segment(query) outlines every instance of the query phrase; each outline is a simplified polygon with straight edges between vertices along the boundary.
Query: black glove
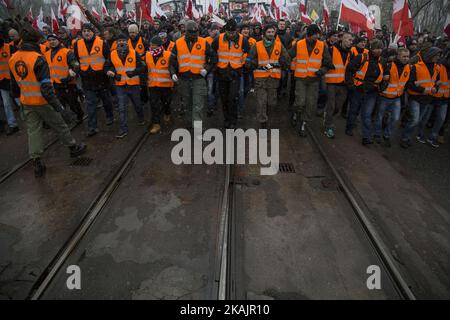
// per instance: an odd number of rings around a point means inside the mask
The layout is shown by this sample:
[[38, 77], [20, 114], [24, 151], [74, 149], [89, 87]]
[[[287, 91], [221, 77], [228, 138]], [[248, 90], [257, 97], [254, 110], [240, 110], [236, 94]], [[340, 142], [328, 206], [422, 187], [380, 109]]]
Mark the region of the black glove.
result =
[[69, 125], [73, 120], [74, 118], [74, 114], [70, 111], [65, 109], [63, 105], [58, 101], [59, 102], [55, 103], [52, 105], [55, 110], [60, 113], [65, 123]]
[[134, 71], [126, 71], [126, 75], [130, 78], [134, 77], [135, 75], [136, 77], [136, 72]]
[[326, 73], [323, 69], [320, 69], [314, 73], [319, 77], [320, 77], [326, 74]]
[[119, 81], [121, 81], [121, 75], [117, 73], [116, 73], [114, 77], [114, 80]]

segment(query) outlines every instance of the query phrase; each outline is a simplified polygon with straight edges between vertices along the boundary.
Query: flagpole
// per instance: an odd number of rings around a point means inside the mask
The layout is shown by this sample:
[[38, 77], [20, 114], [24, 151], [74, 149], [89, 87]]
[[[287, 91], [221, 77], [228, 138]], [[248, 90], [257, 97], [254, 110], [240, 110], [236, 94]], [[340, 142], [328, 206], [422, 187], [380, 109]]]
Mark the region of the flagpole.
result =
[[338, 19], [336, 29], [337, 31], [339, 28], [339, 23], [341, 18], [342, 4], [342, 0], [341, 1], [341, 2], [340, 6]]
[[139, 1], [140, 7], [140, 13], [139, 26], [139, 30], [141, 30], [142, 18], [143, 12], [142, 14], [143, 9], [142, 11], [142, 6], [140, 2]]

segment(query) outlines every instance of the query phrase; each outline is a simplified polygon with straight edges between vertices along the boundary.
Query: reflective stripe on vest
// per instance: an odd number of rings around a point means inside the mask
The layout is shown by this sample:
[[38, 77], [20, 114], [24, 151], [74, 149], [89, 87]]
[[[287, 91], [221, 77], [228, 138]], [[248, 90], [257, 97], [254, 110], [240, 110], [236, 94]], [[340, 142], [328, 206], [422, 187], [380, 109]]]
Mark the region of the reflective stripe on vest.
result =
[[[270, 58], [265, 47], [262, 40], [256, 43], [257, 56], [258, 60], [258, 67], [262, 67], [268, 64], [279, 64], [279, 60], [281, 53], [282, 46], [280, 41], [274, 41], [274, 45]], [[281, 69], [279, 68], [269, 70], [262, 70], [258, 69], [254, 70], [254, 78], [272, 78], [281, 79]]]
[[326, 83], [335, 84], [339, 84], [344, 82], [345, 80], [345, 74], [346, 68], [350, 59], [350, 55], [348, 53], [347, 58], [345, 64], [344, 64], [341, 53], [336, 47], [333, 47], [333, 54], [332, 59], [335, 69], [329, 70], [325, 75], [325, 79]]
[[125, 66], [123, 63], [118, 54], [117, 50], [111, 51], [111, 61], [115, 68], [117, 74], [121, 75], [121, 80], [119, 81], [116, 80], [115, 83], [117, 86], [132, 85], [140, 85], [140, 80], [138, 75], [132, 77], [128, 77], [126, 73], [128, 71], [134, 71], [136, 68], [136, 51], [129, 47], [129, 52], [125, 60]]
[[77, 41], [77, 45], [78, 53], [80, 61], [80, 69], [83, 71], [88, 71], [89, 66], [95, 71], [99, 71], [103, 70], [103, 68], [105, 61], [105, 57], [103, 57], [103, 41], [99, 37], [95, 37], [95, 39], [91, 49], [90, 53], [88, 53], [84, 38]]
[[142, 37], [139, 37], [138, 41], [136, 43], [136, 47], [133, 46], [132, 43], [131, 39], [128, 39], [128, 47], [133, 49], [137, 52], [142, 56], [145, 54], [145, 48], [143, 42]]
[[61, 83], [61, 79], [69, 77], [69, 67], [67, 63], [67, 55], [70, 49], [64, 48], [60, 48], [54, 56], [52, 60], [51, 55], [51, 49], [45, 53], [45, 57], [49, 65], [51, 80], [54, 83]]
[[432, 95], [435, 97], [438, 98], [449, 98], [450, 96], [450, 83], [448, 75], [448, 71], [445, 65], [439, 64], [435, 66], [435, 76], [436, 80], [440, 81], [439, 85], [438, 86], [438, 92]]
[[295, 74], [294, 74], [296, 78], [315, 78], [318, 76], [314, 73], [320, 69], [322, 62], [323, 54], [325, 45], [323, 41], [317, 40], [314, 48], [311, 53], [311, 56], [309, 56], [306, 40], [304, 39], [297, 42], [297, 54], [296, 59]]
[[34, 67], [38, 57], [43, 56], [38, 53], [33, 51], [19, 51], [14, 53], [9, 61], [9, 68], [20, 89], [21, 94], [20, 97], [20, 101], [23, 105], [32, 106], [39, 106], [48, 104], [47, 100], [41, 95], [41, 83], [38, 81], [34, 72]]
[[219, 45], [217, 53], [218, 53], [218, 60], [217, 67], [222, 69], [226, 69], [230, 65], [233, 69], [237, 69], [242, 68], [245, 62], [244, 54], [242, 50], [243, 36], [239, 33], [239, 39], [237, 43], [226, 41], [224, 38], [226, 33], [222, 33], [219, 37]]
[[200, 74], [200, 70], [204, 68], [205, 63], [206, 59], [206, 41], [204, 38], [198, 37], [196, 43], [192, 47], [192, 51], [190, 52], [184, 37], [182, 37], [176, 40], [177, 54], [178, 54], [177, 58], [179, 66], [179, 72], [182, 73], [186, 72], [190, 72], [194, 74]]
[[410, 89], [408, 89], [408, 93], [411, 95], [430, 95], [431, 93], [431, 89], [434, 85], [433, 76], [434, 78], [435, 74], [432, 76], [424, 62], [420, 61], [419, 62], [415, 64], [416, 74], [416, 84], [420, 86], [425, 88], [425, 91], [422, 93], [416, 92]]
[[0, 80], [6, 79], [10, 79], [10, 74], [8, 62], [11, 56], [11, 52], [10, 45], [6, 43], [5, 43], [0, 50]]
[[403, 95], [406, 83], [409, 79], [410, 73], [410, 66], [408, 65], [405, 66], [400, 78], [398, 72], [398, 68], [394, 62], [393, 62], [391, 66], [389, 83], [388, 86], [380, 95], [390, 99], [399, 97]]
[[171, 52], [167, 50], [163, 52], [162, 56], [158, 58], [158, 59], [155, 65], [153, 57], [150, 52], [147, 52], [145, 58], [147, 66], [148, 81], [147, 82], [148, 87], [173, 87], [174, 85], [173, 81], [171, 78], [169, 70], [169, 63]]
[[[365, 79], [368, 70], [369, 62], [367, 55], [363, 54], [362, 57], [362, 61], [364, 61], [364, 62], [361, 67], [356, 73], [353, 80], [355, 86], [361, 86], [363, 83]], [[376, 81], [375, 82], [376, 84], [381, 83], [381, 82], [383, 78], [383, 68], [381, 64], [382, 63], [378, 63], [380, 73]]]

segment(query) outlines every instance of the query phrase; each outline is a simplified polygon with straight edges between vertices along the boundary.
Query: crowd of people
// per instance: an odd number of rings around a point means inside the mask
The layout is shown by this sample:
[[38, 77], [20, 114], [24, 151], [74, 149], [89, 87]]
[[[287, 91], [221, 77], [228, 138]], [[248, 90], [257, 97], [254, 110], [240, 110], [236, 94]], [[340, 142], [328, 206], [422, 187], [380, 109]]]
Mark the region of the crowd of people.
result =
[[[6, 135], [12, 135], [19, 130], [15, 109], [21, 110], [27, 127], [30, 157], [34, 159], [36, 178], [44, 174], [42, 131], [45, 126], [53, 127], [74, 158], [86, 152], [86, 144], [76, 142], [68, 127], [73, 122], [81, 123], [87, 112], [87, 138], [98, 134], [97, 113], [100, 99], [106, 116], [106, 125], [112, 125], [117, 114], [120, 129], [115, 138], [122, 139], [128, 135], [128, 105], [133, 104], [138, 126], [148, 124], [151, 135], [159, 133], [163, 124], [171, 121], [172, 109], [178, 108], [194, 128], [205, 117], [213, 117], [218, 111], [218, 103], [223, 107], [224, 128], [237, 128], [246, 108], [246, 99], [249, 92], [255, 92], [257, 101], [255, 118], [263, 129], [268, 127], [270, 109], [282, 101], [286, 101], [292, 125], [302, 138], [315, 115], [323, 118], [323, 132], [330, 139], [336, 136], [336, 116], [341, 115], [346, 119], [345, 135], [353, 136], [360, 115], [362, 144], [382, 143], [389, 148], [395, 131], [399, 131], [402, 148], [410, 147], [413, 139], [437, 147], [444, 142], [444, 133], [448, 120], [447, 110], [450, 91], [450, 43], [447, 38], [436, 38], [425, 32], [395, 43], [385, 27], [377, 31], [370, 41], [366, 32], [352, 33], [344, 29], [325, 31], [315, 24], [308, 25], [298, 22], [264, 20], [263, 24], [244, 21], [238, 24], [232, 17], [223, 25], [213, 22], [206, 16], [199, 21], [178, 18], [143, 21], [141, 28], [136, 22], [124, 19], [114, 21], [107, 17], [99, 23], [85, 7], [81, 8], [89, 20], [74, 37], [61, 20], [59, 31], [55, 33], [46, 25], [41, 32], [33, 28], [26, 18], [7, 19], [1, 22], [0, 43], [0, 90], [6, 118]], [[148, 103], [152, 116], [146, 120], [143, 112]], [[425, 133], [427, 126], [431, 133]]]

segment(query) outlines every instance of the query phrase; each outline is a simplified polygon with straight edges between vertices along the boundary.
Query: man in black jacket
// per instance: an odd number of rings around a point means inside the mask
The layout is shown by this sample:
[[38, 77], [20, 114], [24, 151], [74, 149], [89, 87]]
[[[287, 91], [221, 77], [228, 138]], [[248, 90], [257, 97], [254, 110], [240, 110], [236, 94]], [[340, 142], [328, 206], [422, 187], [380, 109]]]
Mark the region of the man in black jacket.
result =
[[[110, 84], [104, 68], [104, 65], [110, 54], [110, 49], [106, 41], [99, 39], [102, 44], [101, 53], [99, 47], [94, 45], [94, 43], [98, 37], [95, 36], [95, 29], [93, 25], [89, 23], [85, 23], [82, 27], [82, 39], [77, 40], [74, 46], [74, 52], [75, 56], [80, 63], [80, 74], [82, 82], [82, 86], [86, 97], [86, 106], [88, 114], [88, 132], [87, 136], [90, 137], [98, 133], [97, 124], [97, 107], [98, 97], [102, 100], [104, 109], [106, 114], [106, 125], [112, 125], [114, 118], [112, 108], [112, 104], [110, 92]], [[94, 70], [91, 64], [84, 68], [83, 65], [83, 59], [85, 59], [81, 53], [80, 55], [79, 48], [83, 46], [86, 47], [88, 53], [95, 51], [102, 57], [95, 60], [96, 63], [103, 61], [103, 67], [99, 70]]]

